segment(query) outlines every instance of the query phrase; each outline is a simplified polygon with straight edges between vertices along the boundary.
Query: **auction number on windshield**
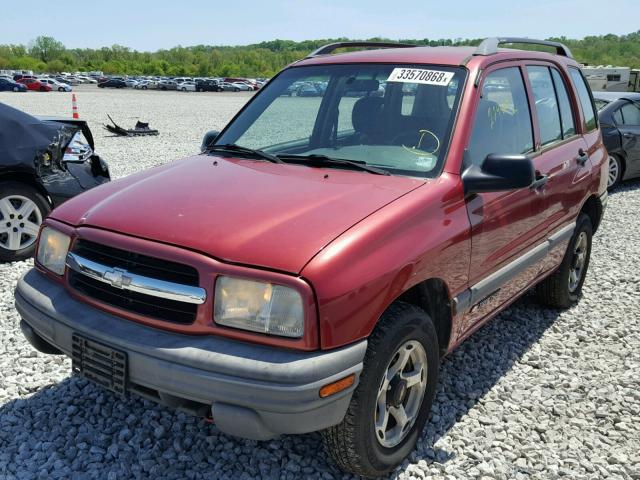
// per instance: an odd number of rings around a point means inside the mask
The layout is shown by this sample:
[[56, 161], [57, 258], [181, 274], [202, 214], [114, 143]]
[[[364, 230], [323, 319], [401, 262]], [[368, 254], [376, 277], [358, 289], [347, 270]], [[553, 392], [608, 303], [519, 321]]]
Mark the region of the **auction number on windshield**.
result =
[[390, 82], [417, 83], [422, 84], [446, 86], [451, 80], [454, 74], [453, 72], [448, 72], [432, 70], [403, 68], [395, 68], [388, 77], [387, 81]]

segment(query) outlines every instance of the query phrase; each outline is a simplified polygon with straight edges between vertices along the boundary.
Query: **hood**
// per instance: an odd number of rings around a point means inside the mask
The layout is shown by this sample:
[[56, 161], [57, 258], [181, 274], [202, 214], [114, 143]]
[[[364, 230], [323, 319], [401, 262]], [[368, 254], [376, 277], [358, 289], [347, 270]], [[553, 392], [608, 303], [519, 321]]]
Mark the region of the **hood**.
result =
[[53, 212], [52, 217], [74, 226], [90, 226], [175, 245], [202, 252], [223, 261], [298, 273], [311, 258], [330, 242], [362, 219], [410, 191], [425, 183], [421, 180], [402, 177], [376, 175], [364, 172], [291, 165], [204, 155], [200, 155], [152, 169], [103, 185], [67, 202]]

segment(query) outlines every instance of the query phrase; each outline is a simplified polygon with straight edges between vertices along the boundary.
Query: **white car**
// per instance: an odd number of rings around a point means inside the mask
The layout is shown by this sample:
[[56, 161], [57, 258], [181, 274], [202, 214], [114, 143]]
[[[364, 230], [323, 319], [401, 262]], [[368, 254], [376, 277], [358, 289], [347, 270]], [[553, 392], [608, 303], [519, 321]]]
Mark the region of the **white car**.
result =
[[128, 79], [124, 79], [124, 81], [127, 87], [131, 88], [135, 88], [137, 86], [139, 82], [136, 80], [126, 78]]
[[253, 87], [252, 86], [242, 82], [233, 82], [232, 85], [240, 90], [245, 91], [253, 91]]
[[56, 80], [51, 78], [39, 78], [38, 81], [51, 85], [52, 90], [56, 90], [60, 92], [70, 92], [73, 90], [70, 85]]
[[178, 83], [177, 88], [177, 90], [182, 91], [196, 91], [196, 86], [195, 82], [191, 81], [184, 81], [186, 82]]

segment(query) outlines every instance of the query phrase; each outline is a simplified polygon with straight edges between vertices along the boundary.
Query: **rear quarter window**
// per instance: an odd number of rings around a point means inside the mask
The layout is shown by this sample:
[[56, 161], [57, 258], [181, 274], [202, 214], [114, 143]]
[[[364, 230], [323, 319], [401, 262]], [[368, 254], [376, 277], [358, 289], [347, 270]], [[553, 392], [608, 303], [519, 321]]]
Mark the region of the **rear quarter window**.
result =
[[569, 70], [570, 75], [576, 89], [582, 109], [584, 117], [584, 121], [587, 131], [594, 130], [597, 126], [597, 120], [595, 108], [587, 83], [580, 71], [576, 68], [572, 67]]

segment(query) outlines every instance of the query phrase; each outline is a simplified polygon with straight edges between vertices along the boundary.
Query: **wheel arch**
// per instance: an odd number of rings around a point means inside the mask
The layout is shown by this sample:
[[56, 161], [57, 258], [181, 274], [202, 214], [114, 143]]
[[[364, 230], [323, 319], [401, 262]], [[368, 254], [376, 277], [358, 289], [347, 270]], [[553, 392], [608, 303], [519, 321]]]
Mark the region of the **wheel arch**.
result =
[[24, 172], [0, 172], [0, 182], [10, 181], [22, 183], [27, 185], [35, 189], [42, 195], [49, 205], [49, 207], [54, 208], [50, 197], [48, 193], [41, 184], [37, 181], [35, 176], [31, 174]]
[[395, 298], [391, 304], [398, 302], [408, 303], [423, 309], [428, 313], [432, 320], [437, 333], [440, 353], [441, 357], [447, 352], [451, 337], [453, 317], [452, 319], [451, 297], [448, 286], [442, 279], [436, 278], [430, 278], [411, 287]]
[[593, 233], [595, 234], [601, 222], [603, 214], [603, 207], [601, 202], [599, 198], [595, 195], [591, 195], [584, 203], [581, 208], [580, 213], [584, 213], [590, 218], [593, 228]]

